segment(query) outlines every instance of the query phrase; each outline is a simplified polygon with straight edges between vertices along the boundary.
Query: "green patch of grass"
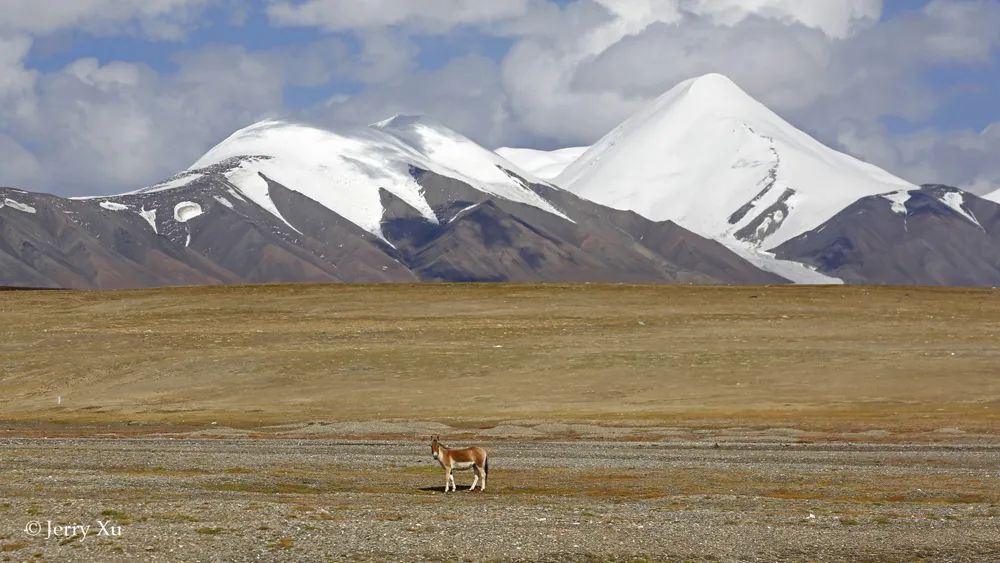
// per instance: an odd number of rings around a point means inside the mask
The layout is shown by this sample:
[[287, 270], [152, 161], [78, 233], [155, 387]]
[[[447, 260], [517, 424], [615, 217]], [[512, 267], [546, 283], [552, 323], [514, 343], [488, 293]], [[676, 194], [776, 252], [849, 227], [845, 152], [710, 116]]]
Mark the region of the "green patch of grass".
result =
[[168, 522], [196, 522], [200, 520], [197, 517], [179, 512], [166, 512], [154, 515], [155, 519]]
[[854, 526], [859, 524], [859, 521], [857, 519], [846, 517], [840, 517], [839, 520], [840, 524], [844, 526]]
[[17, 551], [31, 545], [27, 542], [22, 541], [18, 541], [4, 544], [0, 544], [0, 552], [10, 552]]
[[196, 533], [203, 535], [219, 535], [225, 533], [225, 529], [221, 527], [202, 527], [195, 530]]
[[286, 537], [282, 537], [267, 544], [267, 547], [272, 550], [284, 550], [291, 549], [294, 545], [294, 541], [290, 538]]

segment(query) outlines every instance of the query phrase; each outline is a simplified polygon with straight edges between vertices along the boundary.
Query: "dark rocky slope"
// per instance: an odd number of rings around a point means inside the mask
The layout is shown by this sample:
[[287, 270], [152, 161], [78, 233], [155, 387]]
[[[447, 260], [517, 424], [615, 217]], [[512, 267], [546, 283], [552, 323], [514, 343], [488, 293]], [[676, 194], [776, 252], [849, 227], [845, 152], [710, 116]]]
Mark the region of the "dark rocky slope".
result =
[[852, 283], [972, 286], [1000, 286], [1000, 205], [956, 188], [940, 185], [925, 185], [919, 189], [897, 192], [887, 196], [871, 196], [860, 199], [817, 228], [790, 240], [773, 250], [779, 258], [798, 261], [813, 265], [820, 271]]

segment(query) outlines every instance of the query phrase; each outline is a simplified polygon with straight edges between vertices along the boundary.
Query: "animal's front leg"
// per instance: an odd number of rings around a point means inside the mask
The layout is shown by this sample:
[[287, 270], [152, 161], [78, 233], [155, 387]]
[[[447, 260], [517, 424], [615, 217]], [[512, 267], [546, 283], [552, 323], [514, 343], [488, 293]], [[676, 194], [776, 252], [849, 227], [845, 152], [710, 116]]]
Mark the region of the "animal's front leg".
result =
[[449, 478], [451, 483], [451, 489], [453, 492], [456, 491], [456, 485], [455, 481], [454, 474], [450, 472], [449, 474]]
[[444, 491], [446, 494], [449, 490], [449, 487], [452, 480], [452, 473], [450, 468], [445, 468], [446, 474], [446, 482]]

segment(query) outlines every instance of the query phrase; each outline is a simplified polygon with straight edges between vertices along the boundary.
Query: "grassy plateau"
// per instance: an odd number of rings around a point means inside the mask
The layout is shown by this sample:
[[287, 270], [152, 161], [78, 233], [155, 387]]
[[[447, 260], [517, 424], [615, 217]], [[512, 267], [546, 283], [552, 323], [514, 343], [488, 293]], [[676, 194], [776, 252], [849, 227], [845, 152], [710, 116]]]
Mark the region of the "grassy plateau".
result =
[[787, 426], [817, 431], [864, 431], [923, 432], [944, 427], [993, 433], [1000, 423], [1000, 290], [869, 287], [720, 287], [599, 285], [291, 285], [183, 288], [118, 291], [0, 291], [0, 418], [11, 428], [70, 425], [199, 426], [212, 422], [239, 429], [308, 421], [421, 420], [484, 428], [506, 421], [552, 421], [624, 426], [736, 427]]

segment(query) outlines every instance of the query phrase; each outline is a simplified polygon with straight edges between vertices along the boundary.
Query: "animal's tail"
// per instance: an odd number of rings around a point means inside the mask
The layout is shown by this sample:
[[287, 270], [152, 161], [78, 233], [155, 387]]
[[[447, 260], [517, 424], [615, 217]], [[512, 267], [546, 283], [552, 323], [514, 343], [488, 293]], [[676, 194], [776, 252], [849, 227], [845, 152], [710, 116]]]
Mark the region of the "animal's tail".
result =
[[484, 472], [486, 477], [488, 477], [489, 469], [489, 461], [488, 456], [487, 456], [484, 462]]

